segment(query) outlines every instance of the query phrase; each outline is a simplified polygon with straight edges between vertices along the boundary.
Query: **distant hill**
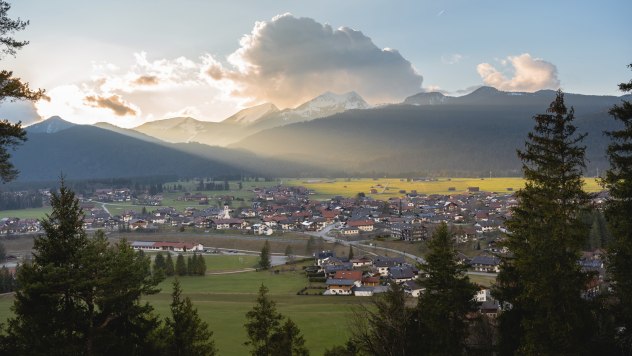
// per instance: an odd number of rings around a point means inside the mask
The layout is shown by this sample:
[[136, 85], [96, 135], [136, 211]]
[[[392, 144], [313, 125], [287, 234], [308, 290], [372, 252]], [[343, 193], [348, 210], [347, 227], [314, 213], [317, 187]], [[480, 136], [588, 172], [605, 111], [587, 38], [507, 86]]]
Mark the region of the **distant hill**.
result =
[[348, 110], [369, 108], [368, 104], [355, 92], [338, 95], [331, 92], [327, 92], [293, 109], [280, 110], [273, 104], [264, 104], [242, 110], [221, 122], [211, 122], [201, 121], [188, 117], [181, 117], [149, 122], [134, 128], [135, 131], [172, 143], [195, 142], [213, 146], [226, 146], [241, 140], [248, 136], [267, 129], [294, 123], [307, 121], [328, 116]]
[[25, 128], [28, 133], [43, 133], [50, 134], [58, 132], [76, 126], [75, 124], [69, 122], [64, 120], [58, 116], [53, 116], [49, 118], [31, 125]]
[[[342, 169], [350, 173], [400, 175], [406, 173], [457, 175], [489, 175], [490, 170], [495, 175], [520, 175], [521, 164], [516, 155], [516, 149], [523, 147], [526, 136], [533, 126], [532, 115], [545, 112], [555, 95], [555, 91], [541, 91], [534, 93], [505, 93], [486, 86], [464, 97], [451, 97], [429, 93], [408, 98], [408, 104], [416, 101], [417, 105], [393, 105], [367, 110], [351, 110], [327, 118], [273, 128], [252, 135], [228, 147], [247, 149], [273, 157], [304, 162], [334, 169]], [[606, 113], [611, 106], [621, 101], [621, 97], [565, 94], [567, 106], [574, 106], [579, 130], [590, 133], [586, 140], [589, 173], [606, 168], [605, 149], [608, 143], [602, 132], [614, 128], [616, 124]]]
[[291, 163], [280, 160], [263, 158], [249, 152], [196, 144], [175, 144], [152, 142], [105, 129], [87, 125], [73, 125], [72, 127], [52, 133], [27, 133], [28, 140], [12, 154], [12, 161], [20, 173], [17, 181], [55, 181], [62, 173], [70, 179], [141, 177], [164, 175], [184, 177], [236, 175], [244, 174], [271, 175], [281, 174], [287, 176], [291, 176], [314, 173], [314, 169], [306, 165]]

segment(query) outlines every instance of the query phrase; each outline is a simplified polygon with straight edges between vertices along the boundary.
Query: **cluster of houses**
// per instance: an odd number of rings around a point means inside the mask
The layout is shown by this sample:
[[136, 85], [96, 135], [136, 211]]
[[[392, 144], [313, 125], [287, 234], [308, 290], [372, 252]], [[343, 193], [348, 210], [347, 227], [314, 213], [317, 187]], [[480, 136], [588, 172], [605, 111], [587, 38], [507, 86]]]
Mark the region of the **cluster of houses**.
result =
[[5, 217], [5, 218], [0, 219], [0, 234], [3, 235], [24, 234], [40, 232], [42, 228], [40, 222], [36, 219], [25, 219]]
[[[316, 264], [312, 269], [323, 273], [326, 277], [326, 289], [323, 295], [334, 296], [341, 295], [362, 297], [387, 292], [390, 283], [395, 283], [402, 286], [405, 292], [412, 297], [419, 297], [424, 289], [416, 282], [421, 273], [415, 266], [407, 262], [401, 257], [389, 257], [385, 256], [363, 257], [352, 259], [337, 257], [330, 251], [323, 251], [316, 254]], [[500, 303], [493, 298], [489, 289], [481, 287], [473, 297], [478, 304], [480, 312], [489, 316], [495, 317], [501, 309]]]
[[131, 246], [134, 250], [151, 251], [157, 252], [161, 251], [182, 252], [200, 252], [204, 251], [204, 247], [202, 244], [190, 242], [167, 242], [145, 241], [132, 241]]

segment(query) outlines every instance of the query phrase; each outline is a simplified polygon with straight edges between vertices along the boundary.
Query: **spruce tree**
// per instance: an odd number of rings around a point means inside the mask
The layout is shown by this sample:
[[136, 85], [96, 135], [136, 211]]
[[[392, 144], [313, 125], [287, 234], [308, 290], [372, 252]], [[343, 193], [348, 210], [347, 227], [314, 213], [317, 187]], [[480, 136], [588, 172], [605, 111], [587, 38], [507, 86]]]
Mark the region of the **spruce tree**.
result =
[[207, 270], [206, 264], [204, 256], [200, 254], [201, 255], [197, 255], [198, 260], [196, 266], [197, 267], [196, 274], [203, 276], [206, 274], [206, 270]]
[[378, 356], [405, 355], [416, 355], [424, 350], [414, 348], [416, 336], [411, 335], [411, 324], [412, 310], [406, 306], [406, 296], [404, 288], [392, 282], [388, 291], [372, 300], [369, 306], [362, 305], [354, 311], [352, 335], [350, 344], [355, 345], [361, 352], [357, 353]]
[[185, 276], [188, 274], [187, 265], [184, 257], [182, 254], [178, 254], [175, 265], [175, 275], [180, 276]]
[[467, 266], [459, 262], [446, 223], [441, 223], [428, 243], [429, 252], [426, 256], [426, 262], [419, 266], [423, 276], [418, 283], [426, 290], [419, 298], [417, 307], [415, 311], [415, 329], [417, 347], [425, 350], [430, 354], [442, 354], [458, 355], [465, 353], [465, 342], [467, 335], [467, 324], [466, 315], [476, 309], [473, 300], [476, 290], [476, 286], [470, 282], [466, 274]]
[[354, 258], [353, 246], [351, 245], [349, 245], [349, 249], [348, 258], [350, 260]]
[[263, 247], [262, 247], [260, 255], [259, 266], [260, 268], [266, 270], [270, 268], [271, 267], [270, 250], [270, 245], [268, 240], [266, 240]]
[[195, 255], [193, 256], [189, 255], [186, 260], [187, 262], [187, 275], [192, 275], [196, 274], [196, 270], [197, 256]]
[[172, 302], [170, 307], [171, 313], [171, 318], [166, 319], [163, 333], [166, 352], [167, 355], [183, 356], [212, 356], [217, 354], [213, 338], [213, 332], [208, 329], [208, 324], [200, 319], [196, 308], [194, 308], [189, 297], [181, 297], [182, 290], [177, 277], [173, 283]]
[[162, 253], [158, 253], [155, 257], [154, 260], [153, 271], [154, 275], [159, 276], [165, 276], [166, 263]]
[[171, 256], [171, 253], [167, 252], [167, 256], [165, 260], [165, 274], [167, 277], [174, 276], [175, 272], [175, 269], [173, 260]]
[[140, 302], [141, 297], [159, 292], [155, 287], [160, 281], [152, 277], [149, 258], [139, 255], [123, 240], [111, 247], [103, 233], [99, 231], [95, 237], [88, 239], [82, 227], [83, 214], [73, 192], [62, 183], [59, 193], [54, 193], [51, 198], [52, 212], [41, 223], [46, 234], [35, 239], [33, 260], [19, 268], [17, 278], [18, 285], [13, 306], [14, 317], [9, 320], [7, 334], [0, 342], [6, 348], [1, 351], [15, 354], [54, 355], [137, 353], [141, 350], [153, 351], [149, 337], [158, 325], [150, 305]]
[[[608, 261], [607, 268], [613, 282], [612, 285], [618, 302], [615, 308], [616, 324], [621, 327], [622, 333], [620, 337], [621, 347], [632, 351], [632, 102], [625, 100], [619, 105], [615, 105], [609, 112], [611, 116], [621, 124], [620, 129], [607, 133], [611, 140], [607, 150], [610, 166], [604, 179], [604, 185], [609, 190], [610, 196], [606, 206], [606, 217], [612, 236], [612, 240], [608, 247]], [[622, 92], [632, 92], [632, 81], [618, 85]], [[632, 63], [628, 67], [632, 69]]]
[[578, 354], [586, 352], [591, 334], [591, 317], [587, 302], [580, 296], [587, 281], [587, 275], [581, 271], [579, 264], [580, 250], [588, 236], [588, 228], [579, 217], [586, 210], [589, 196], [583, 191], [582, 173], [585, 148], [581, 143], [586, 134], [577, 134], [574, 124], [574, 110], [566, 107], [563, 93], [559, 90], [546, 113], [534, 116], [535, 128], [529, 133], [524, 149], [517, 152], [523, 163], [523, 173], [526, 180], [525, 187], [516, 193], [518, 204], [512, 211], [512, 216], [507, 222], [509, 232], [504, 243], [510, 254], [502, 257], [501, 268], [497, 281], [496, 297], [512, 306], [500, 316], [500, 351], [504, 354]]
[[271, 355], [278, 356], [308, 356], [309, 352], [305, 345], [305, 341], [298, 326], [290, 319], [288, 318], [284, 324], [271, 336]]
[[278, 329], [283, 318], [281, 314], [276, 309], [276, 303], [267, 297], [268, 288], [261, 284], [255, 306], [246, 314], [247, 321], [245, 326], [249, 340], [244, 344], [251, 347], [251, 355], [262, 356], [272, 356], [272, 346], [271, 344], [272, 338]]

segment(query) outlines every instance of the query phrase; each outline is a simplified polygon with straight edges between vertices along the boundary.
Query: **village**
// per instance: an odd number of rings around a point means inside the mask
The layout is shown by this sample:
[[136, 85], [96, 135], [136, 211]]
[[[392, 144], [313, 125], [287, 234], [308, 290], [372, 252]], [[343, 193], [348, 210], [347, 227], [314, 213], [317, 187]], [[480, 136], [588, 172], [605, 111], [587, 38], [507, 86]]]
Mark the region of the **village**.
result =
[[[417, 265], [422, 258], [416, 260], [402, 256], [389, 257], [369, 248], [376, 241], [384, 240], [406, 242], [412, 245], [424, 243], [440, 223], [447, 223], [456, 245], [464, 247], [458, 256], [461, 262], [469, 266], [469, 273], [493, 276], [499, 271], [500, 255], [508, 252], [496, 246], [506, 231], [503, 223], [510, 215], [516, 200], [511, 192], [501, 194], [479, 191], [475, 186], [463, 193], [426, 195], [415, 192], [400, 192], [401, 196], [380, 200], [374, 198], [375, 191], [350, 197], [335, 196], [321, 201], [310, 199], [314, 192], [302, 186], [276, 186], [252, 189], [249, 207], [231, 208], [235, 197], [225, 194], [213, 199], [202, 192], [184, 192], [176, 198], [191, 205], [182, 210], [161, 206], [163, 198], [160, 194], [142, 194], [135, 197], [131, 189], [99, 189], [91, 196], [79, 196], [84, 214], [84, 227], [87, 231], [128, 232], [132, 241], [136, 232], [195, 230], [201, 234], [211, 234], [217, 231], [264, 237], [292, 232], [326, 236], [328, 240], [347, 245], [355, 249], [357, 256], [337, 256], [331, 251], [318, 251], [314, 253], [314, 265], [306, 268], [306, 274], [315, 287], [302, 293], [318, 293], [328, 296], [344, 295], [367, 296], [385, 292], [390, 282], [400, 284], [411, 297], [417, 297], [422, 291], [415, 281], [421, 275]], [[596, 272], [585, 292], [586, 297], [594, 296], [603, 285], [604, 268], [599, 251], [584, 254], [579, 262], [584, 269]], [[132, 247], [142, 251], [209, 252], [199, 243], [133, 241]], [[3, 218], [0, 222], [0, 234], [37, 233], [41, 229], [38, 220]], [[488, 286], [481, 286], [476, 296], [481, 312], [493, 316], [500, 311], [500, 305], [492, 296]], [[120, 215], [111, 215], [102, 203], [140, 201], [144, 205], [140, 209], [126, 210]], [[594, 202], [598, 205], [604, 197], [596, 196]]]

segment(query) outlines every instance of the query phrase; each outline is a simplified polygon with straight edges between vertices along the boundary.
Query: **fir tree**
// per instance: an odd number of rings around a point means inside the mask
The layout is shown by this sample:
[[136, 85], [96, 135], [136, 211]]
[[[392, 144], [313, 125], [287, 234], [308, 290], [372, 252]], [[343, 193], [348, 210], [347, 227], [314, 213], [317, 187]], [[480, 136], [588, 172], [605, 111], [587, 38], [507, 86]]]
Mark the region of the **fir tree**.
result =
[[152, 277], [149, 258], [138, 255], [124, 239], [113, 247], [109, 245], [103, 233], [99, 231], [94, 238], [88, 239], [82, 227], [82, 212], [73, 192], [62, 182], [59, 194], [54, 193], [51, 198], [52, 212], [41, 223], [46, 234], [35, 239], [32, 262], [19, 267], [17, 278], [18, 286], [13, 307], [14, 317], [9, 320], [7, 335], [0, 343], [5, 346], [5, 350], [15, 354], [40, 354], [55, 355], [136, 353], [140, 350], [153, 350], [149, 337], [158, 325], [150, 305], [140, 302], [141, 297], [159, 292], [155, 287], [160, 281]]
[[155, 257], [154, 260], [153, 271], [154, 275], [161, 276], [165, 276], [166, 263], [162, 253], [158, 253]]
[[256, 303], [252, 310], [248, 311], [246, 315], [247, 321], [245, 325], [248, 337], [248, 341], [244, 344], [251, 347], [251, 355], [262, 356], [273, 355], [271, 342], [273, 336], [278, 329], [283, 318], [281, 314], [277, 312], [275, 302], [269, 299], [267, 295], [268, 289], [262, 284], [260, 288]]
[[309, 352], [305, 346], [305, 341], [300, 330], [292, 320], [288, 318], [284, 324], [272, 335], [271, 340], [270, 354], [276, 356], [308, 356]]
[[175, 265], [175, 275], [180, 276], [185, 276], [188, 274], [187, 265], [184, 257], [182, 254], [178, 254]]
[[197, 269], [196, 273], [201, 276], [204, 276], [206, 273], [207, 268], [206, 265], [205, 259], [203, 255], [197, 255], [198, 257], [198, 261], [196, 265]]
[[196, 255], [192, 256], [190, 254], [187, 258], [187, 275], [192, 275], [196, 274], [196, 269], [197, 257]]
[[419, 347], [431, 354], [442, 354], [458, 355], [464, 353], [467, 327], [466, 314], [476, 309], [472, 300], [476, 291], [476, 286], [470, 282], [466, 274], [467, 266], [459, 262], [446, 223], [441, 223], [428, 243], [429, 252], [426, 256], [426, 262], [420, 265], [420, 269], [425, 277], [418, 282], [426, 290], [419, 298], [418, 305], [415, 312], [417, 341]]
[[[611, 140], [607, 152], [610, 163], [610, 168], [606, 173], [604, 184], [610, 193], [610, 198], [607, 203], [606, 212], [606, 218], [612, 234], [612, 239], [608, 251], [608, 271], [613, 281], [614, 294], [618, 301], [615, 311], [618, 326], [622, 326], [620, 338], [621, 347], [632, 353], [632, 195], [632, 102], [625, 100], [619, 105], [615, 105], [609, 112], [611, 116], [621, 124], [621, 128], [607, 133]], [[632, 80], [627, 83], [622, 83], [618, 86], [622, 92], [632, 92]], [[632, 63], [628, 67], [632, 69]]]
[[171, 253], [167, 252], [167, 256], [165, 260], [165, 274], [167, 277], [174, 276], [175, 274], [175, 269], [173, 260], [171, 256]]
[[351, 343], [356, 346], [364, 354], [378, 356], [405, 355], [417, 355], [421, 350], [415, 351], [413, 342], [416, 336], [411, 337], [411, 322], [412, 310], [406, 306], [406, 295], [404, 289], [395, 283], [391, 283], [388, 292], [372, 300], [370, 306], [360, 306], [354, 313]]
[[213, 334], [208, 328], [208, 324], [200, 319], [196, 308], [194, 308], [189, 297], [182, 297], [182, 292], [180, 284], [177, 278], [173, 282], [172, 302], [170, 307], [171, 313], [171, 318], [167, 318], [163, 332], [163, 340], [167, 355], [188, 356], [212, 356], [217, 354], [214, 342], [212, 338]]
[[262, 247], [260, 255], [259, 266], [262, 269], [268, 269], [271, 267], [270, 252], [270, 247], [269, 242], [270, 241], [266, 240], [263, 247]]
[[510, 250], [510, 256], [503, 256], [495, 294], [500, 300], [510, 303], [513, 307], [500, 315], [500, 351], [504, 354], [578, 354], [586, 352], [591, 334], [591, 317], [587, 302], [580, 297], [588, 276], [581, 271], [578, 261], [580, 250], [588, 236], [588, 227], [580, 220], [580, 214], [587, 209], [588, 196], [582, 189], [583, 183], [581, 178], [584, 161], [585, 147], [580, 145], [585, 135], [576, 133], [573, 109], [568, 110], [565, 106], [563, 93], [559, 91], [545, 114], [535, 115], [535, 128], [528, 136], [524, 150], [519, 150], [518, 155], [523, 162], [523, 173], [526, 180], [525, 188], [515, 193], [519, 203], [512, 211], [512, 217], [506, 222], [510, 232], [504, 244]]
[[350, 260], [354, 258], [353, 246], [351, 245], [349, 245], [349, 249], [348, 258]]

